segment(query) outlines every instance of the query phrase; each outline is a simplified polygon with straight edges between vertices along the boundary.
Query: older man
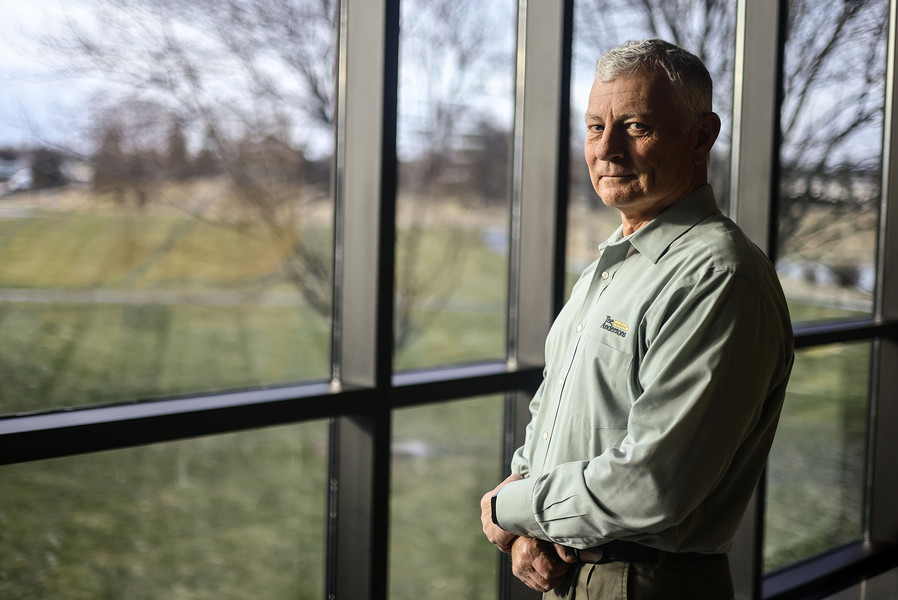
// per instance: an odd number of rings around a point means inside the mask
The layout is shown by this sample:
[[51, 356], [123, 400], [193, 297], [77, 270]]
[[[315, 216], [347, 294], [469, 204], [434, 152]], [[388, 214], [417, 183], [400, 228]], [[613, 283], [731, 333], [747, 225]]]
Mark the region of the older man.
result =
[[490, 541], [512, 555], [513, 573], [532, 588], [548, 593], [546, 597], [715, 599], [734, 597], [726, 554], [764, 466], [773, 438], [794, 356], [789, 314], [776, 273], [765, 256], [718, 208], [707, 178], [708, 156], [720, 130], [720, 118], [711, 111], [712, 81], [701, 60], [683, 49], [657, 39], [615, 47], [599, 59], [586, 113], [585, 155], [594, 188], [604, 204], [620, 210], [622, 225], [599, 249], [599, 258], [583, 273], [547, 337], [545, 379], [533, 399], [525, 442], [512, 459], [512, 475], [481, 500], [483, 530]]

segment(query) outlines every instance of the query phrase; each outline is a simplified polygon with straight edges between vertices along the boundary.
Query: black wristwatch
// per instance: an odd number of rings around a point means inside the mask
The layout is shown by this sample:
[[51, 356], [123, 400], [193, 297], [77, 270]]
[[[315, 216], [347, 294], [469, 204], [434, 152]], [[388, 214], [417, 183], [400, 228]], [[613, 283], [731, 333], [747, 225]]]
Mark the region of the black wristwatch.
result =
[[491, 517], [492, 521], [495, 525], [499, 526], [496, 509], [497, 509], [497, 501], [498, 493], [491, 496]]

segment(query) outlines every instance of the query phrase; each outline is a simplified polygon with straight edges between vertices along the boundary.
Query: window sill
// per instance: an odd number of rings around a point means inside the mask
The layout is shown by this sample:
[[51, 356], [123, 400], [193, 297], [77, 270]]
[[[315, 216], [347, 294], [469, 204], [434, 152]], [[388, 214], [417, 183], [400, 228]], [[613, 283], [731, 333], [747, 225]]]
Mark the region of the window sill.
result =
[[862, 580], [882, 573], [898, 565], [898, 545], [858, 541], [840, 547], [768, 574], [762, 580], [762, 599], [767, 600], [808, 600], [825, 598]]

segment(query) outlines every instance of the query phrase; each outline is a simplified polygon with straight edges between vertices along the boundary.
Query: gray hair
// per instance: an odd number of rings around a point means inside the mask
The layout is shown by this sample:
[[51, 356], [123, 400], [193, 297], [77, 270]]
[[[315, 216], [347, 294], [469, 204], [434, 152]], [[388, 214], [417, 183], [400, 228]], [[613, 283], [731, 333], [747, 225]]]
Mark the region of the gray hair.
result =
[[642, 41], [631, 41], [605, 52], [599, 59], [596, 66], [595, 77], [597, 81], [608, 82], [619, 76], [632, 75], [640, 71], [660, 70], [664, 72], [674, 87], [678, 107], [685, 112], [687, 118], [696, 119], [703, 114], [711, 112], [712, 104], [713, 83], [708, 70], [697, 56], [671, 43], [658, 39], [651, 39]]

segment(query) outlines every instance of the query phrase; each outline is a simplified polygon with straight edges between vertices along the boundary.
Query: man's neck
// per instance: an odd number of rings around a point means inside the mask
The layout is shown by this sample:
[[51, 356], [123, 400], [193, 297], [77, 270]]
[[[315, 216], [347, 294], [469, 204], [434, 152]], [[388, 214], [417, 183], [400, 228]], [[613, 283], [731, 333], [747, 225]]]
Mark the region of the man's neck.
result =
[[621, 217], [623, 229], [622, 235], [627, 236], [639, 230], [667, 209], [700, 188], [707, 184], [707, 176], [696, 178], [685, 193], [683, 193], [671, 201], [651, 205], [650, 207], [639, 210], [621, 210]]

